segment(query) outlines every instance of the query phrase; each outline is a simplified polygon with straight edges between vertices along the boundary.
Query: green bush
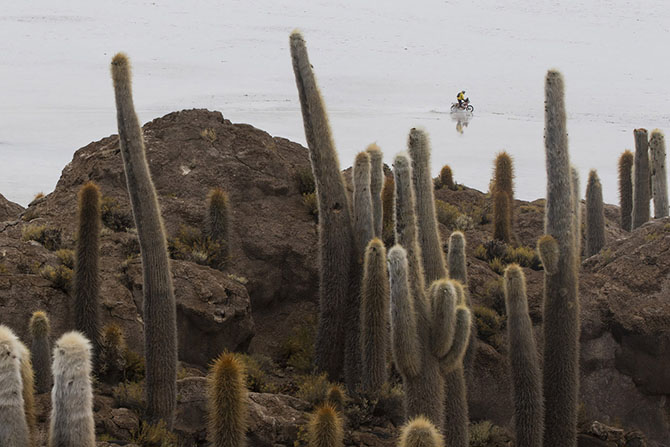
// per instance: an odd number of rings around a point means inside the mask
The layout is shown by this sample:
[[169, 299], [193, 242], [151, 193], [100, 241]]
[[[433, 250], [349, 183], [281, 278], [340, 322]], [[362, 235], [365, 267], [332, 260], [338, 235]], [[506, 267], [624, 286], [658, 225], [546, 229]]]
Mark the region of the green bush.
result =
[[104, 196], [101, 202], [101, 218], [103, 225], [112, 230], [118, 232], [126, 231], [134, 226], [134, 221], [132, 216], [128, 209], [122, 208], [117, 200], [112, 197]]

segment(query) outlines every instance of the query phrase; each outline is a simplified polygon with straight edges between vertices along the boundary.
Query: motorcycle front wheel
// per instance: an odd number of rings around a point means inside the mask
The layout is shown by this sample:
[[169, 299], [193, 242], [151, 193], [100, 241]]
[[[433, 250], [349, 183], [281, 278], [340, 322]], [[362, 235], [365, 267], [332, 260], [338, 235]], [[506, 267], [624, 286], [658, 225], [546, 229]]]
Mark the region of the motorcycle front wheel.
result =
[[474, 111], [474, 107], [472, 105], [468, 105], [466, 109], [468, 112], [472, 112]]

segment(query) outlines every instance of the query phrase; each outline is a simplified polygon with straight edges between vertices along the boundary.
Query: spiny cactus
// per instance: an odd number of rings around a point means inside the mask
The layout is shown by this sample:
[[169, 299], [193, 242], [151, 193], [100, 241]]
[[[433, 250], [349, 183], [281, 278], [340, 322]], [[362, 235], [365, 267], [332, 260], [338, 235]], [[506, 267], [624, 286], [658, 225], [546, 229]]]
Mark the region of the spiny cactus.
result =
[[492, 193], [494, 201], [493, 204], [493, 235], [494, 239], [507, 243], [511, 242], [511, 204], [507, 192], [494, 190]]
[[372, 202], [374, 221], [374, 237], [382, 239], [383, 223], [383, 211], [381, 195], [384, 182], [383, 161], [383, 153], [377, 144], [370, 144], [366, 150], [370, 159], [370, 190]]
[[315, 361], [318, 369], [328, 373], [329, 377], [334, 380], [340, 376], [344, 362], [345, 333], [344, 328], [345, 309], [351, 300], [351, 285], [358, 283], [350, 278], [352, 269], [357, 269], [349, 201], [341, 174], [336, 150], [333, 143], [324, 104], [317, 86], [307, 52], [304, 39], [297, 30], [290, 35], [290, 47], [294, 72], [302, 111], [304, 128], [316, 185], [319, 213], [319, 246], [320, 298], [318, 326], [315, 347]]
[[213, 364], [210, 374], [208, 405], [209, 414], [208, 437], [214, 447], [244, 447], [246, 443], [246, 436], [248, 413], [248, 395], [245, 382], [245, 371], [243, 363], [232, 353], [224, 353]]
[[538, 356], [532, 324], [528, 312], [525, 279], [523, 272], [519, 266], [512, 264], [505, 270], [505, 302], [506, 306], [509, 350], [509, 358], [513, 389], [514, 419], [517, 447], [536, 447], [542, 445], [544, 408], [543, 403], [541, 375]]
[[418, 416], [408, 422], [402, 427], [400, 436], [399, 447], [444, 447], [445, 444], [442, 436], [431, 421], [422, 416]]
[[453, 174], [451, 169], [449, 165], [444, 165], [440, 171], [439, 180], [439, 184], [441, 188], [447, 188], [451, 190], [456, 190], [455, 184], [453, 180]]
[[339, 412], [343, 412], [346, 400], [346, 394], [342, 386], [338, 384], [332, 384], [328, 390], [326, 397], [325, 402], [332, 406]]
[[586, 193], [586, 256], [589, 257], [598, 253], [605, 244], [605, 233], [604, 208], [602, 194], [602, 187], [596, 171], [592, 169], [589, 174]]
[[632, 222], [632, 229], [637, 228], [648, 221], [650, 217], [650, 178], [647, 129], [634, 129], [635, 148], [634, 165], [633, 201]]
[[27, 447], [31, 445], [29, 428], [26, 418], [24, 396], [24, 389], [21, 371], [21, 351], [18, 338], [8, 327], [0, 324], [0, 406], [2, 410], [0, 414], [0, 445], [5, 446]]
[[51, 370], [50, 324], [46, 313], [42, 311], [33, 312], [29, 325], [32, 343], [31, 350], [32, 363], [35, 371], [35, 383], [37, 393], [42, 394], [50, 391], [52, 383]]
[[627, 231], [631, 231], [632, 227], [633, 190], [632, 172], [634, 161], [634, 156], [629, 150], [625, 150], [620, 156], [618, 164], [618, 173], [619, 193], [621, 213], [621, 228]]
[[428, 136], [423, 130], [413, 128], [410, 132], [408, 142], [409, 153], [412, 163], [411, 170], [415, 196], [415, 204], [416, 220], [418, 224], [418, 239], [421, 250], [424, 274], [427, 283], [446, 277], [447, 273], [444, 261], [441, 244], [437, 227], [433, 181], [431, 176], [430, 157], [430, 144]]
[[572, 202], [573, 208], [572, 212], [574, 229], [575, 247], [575, 261], [579, 267], [581, 261], [582, 245], [582, 218], [580, 192], [580, 179], [579, 174], [576, 168], [572, 165], [571, 170], [572, 192]]
[[142, 132], [134, 109], [131, 87], [130, 65], [126, 56], [120, 52], [112, 60], [111, 69], [115, 92], [120, 146], [131, 204], [139, 238], [143, 270], [144, 319], [146, 367], [147, 414], [150, 423], [163, 419], [169, 430], [172, 426], [176, 401], [177, 349], [176, 322], [176, 307], [172, 279], [170, 271], [165, 234], [156, 195], [146, 158]]
[[652, 194], [654, 206], [654, 218], [660, 218], [668, 216], [668, 191], [666, 165], [666, 153], [663, 133], [656, 128], [651, 134], [649, 142], [649, 147], [651, 163]]
[[54, 347], [52, 368], [54, 380], [54, 385], [52, 391], [52, 406], [49, 433], [49, 447], [95, 447], [95, 427], [93, 415], [93, 396], [91, 382], [91, 344], [83, 335], [77, 332], [68, 332], [59, 338]]
[[109, 324], [103, 328], [100, 344], [100, 349], [98, 357], [98, 377], [108, 383], [113, 384], [117, 383], [123, 379], [123, 375], [126, 364], [126, 360], [125, 356], [127, 349], [125, 338], [121, 327], [115, 324]]
[[220, 243], [222, 248], [221, 256], [224, 260], [228, 259], [230, 252], [230, 208], [228, 195], [222, 188], [213, 188], [209, 193], [207, 199], [208, 216], [207, 220], [208, 234], [211, 239]]
[[361, 318], [362, 384], [365, 391], [372, 394], [379, 390], [388, 377], [386, 362], [389, 343], [388, 325], [389, 305], [389, 285], [386, 264], [386, 252], [383, 242], [375, 237], [368, 245], [365, 254], [364, 270], [361, 294]]
[[330, 405], [326, 404], [321, 406], [317, 407], [310, 419], [308, 427], [308, 447], [343, 447], [343, 432], [342, 421], [335, 408]]
[[512, 159], [505, 150], [497, 154], [494, 165], [493, 186], [491, 191], [494, 201], [493, 208], [494, 234], [494, 238], [508, 243], [511, 242], [514, 199], [514, 191], [513, 180], [514, 176]]
[[385, 176], [384, 185], [382, 191], [382, 227], [383, 225], [382, 234], [382, 239], [387, 246], [391, 246], [395, 243], [394, 234], [394, 203], [395, 185], [393, 176]]
[[[556, 239], [558, 257], [555, 270], [545, 267], [544, 300], [544, 357], [543, 380], [545, 403], [545, 421], [544, 446], [576, 447], [576, 432], [579, 380], [579, 307], [574, 208], [571, 171], [569, 159], [564, 98], [564, 87], [562, 75], [556, 71], [549, 71], [546, 78], [545, 125], [545, 137], [547, 180], [547, 195], [545, 215], [545, 233]], [[551, 265], [553, 260], [543, 259], [544, 266]]]
[[80, 189], [78, 197], [78, 233], [74, 274], [74, 288], [75, 328], [86, 336], [93, 346], [94, 363], [100, 348], [99, 305], [100, 280], [99, 275], [99, 242], [101, 226], [101, 196], [98, 186], [92, 182], [88, 182]]
[[32, 364], [30, 351], [21, 341], [17, 339], [17, 346], [20, 358], [20, 367], [23, 389], [24, 408], [32, 445], [37, 437], [37, 422], [35, 404], [35, 396], [34, 373]]

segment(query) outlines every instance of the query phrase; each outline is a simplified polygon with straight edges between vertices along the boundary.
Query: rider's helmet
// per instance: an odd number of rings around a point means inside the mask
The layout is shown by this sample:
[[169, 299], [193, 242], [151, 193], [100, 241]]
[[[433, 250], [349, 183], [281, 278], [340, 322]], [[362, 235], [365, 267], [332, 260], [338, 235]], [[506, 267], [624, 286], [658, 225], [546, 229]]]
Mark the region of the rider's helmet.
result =
[[461, 91], [462, 95], [463, 94], [467, 93], [465, 91]]

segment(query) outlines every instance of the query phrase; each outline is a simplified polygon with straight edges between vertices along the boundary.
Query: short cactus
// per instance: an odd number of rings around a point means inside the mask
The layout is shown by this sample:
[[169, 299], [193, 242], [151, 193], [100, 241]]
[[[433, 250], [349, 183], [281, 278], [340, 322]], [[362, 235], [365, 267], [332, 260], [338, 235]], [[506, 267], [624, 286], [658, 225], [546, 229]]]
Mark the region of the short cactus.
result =
[[505, 272], [505, 299], [507, 314], [507, 320], [509, 347], [509, 358], [513, 388], [514, 418], [517, 447], [534, 447], [542, 445], [544, 411], [542, 389], [542, 379], [532, 323], [529, 316], [526, 294], [525, 278], [522, 269], [517, 265], [510, 265]]
[[654, 218], [660, 218], [668, 216], [668, 192], [666, 162], [666, 153], [663, 133], [656, 128], [651, 134], [649, 142], [649, 147], [651, 162], [651, 170], [652, 192], [654, 207]]
[[112, 60], [111, 67], [117, 110], [120, 150], [123, 161], [129, 195], [139, 239], [143, 271], [144, 321], [146, 368], [147, 415], [150, 423], [156, 423], [160, 420], [164, 420], [168, 430], [172, 427], [176, 402], [177, 348], [176, 317], [176, 305], [167, 249], [166, 239], [155, 189], [151, 177], [146, 157], [142, 132], [134, 109], [131, 84], [130, 64], [125, 54], [119, 53]]
[[98, 377], [108, 383], [113, 384], [117, 383], [123, 379], [123, 375], [126, 364], [126, 354], [127, 348], [124, 334], [121, 328], [114, 324], [109, 324], [103, 328], [100, 344], [100, 349], [98, 357]]
[[245, 371], [243, 363], [232, 353], [224, 353], [213, 364], [210, 374], [209, 396], [208, 401], [209, 418], [208, 433], [209, 439], [213, 447], [244, 447], [246, 443], [246, 435], [248, 415], [248, 396], [245, 380]]
[[444, 165], [440, 171], [439, 178], [439, 184], [441, 188], [446, 188], [451, 190], [455, 190], [456, 188], [453, 178], [453, 174], [451, 169], [449, 165]]
[[619, 194], [621, 213], [621, 228], [627, 231], [631, 231], [632, 227], [633, 190], [632, 172], [634, 161], [634, 156], [629, 150], [625, 150], [620, 156], [618, 164], [618, 172]]
[[442, 436], [431, 421], [422, 416], [418, 416], [408, 422], [402, 427], [400, 436], [399, 447], [444, 447], [445, 444]]
[[50, 325], [49, 320], [45, 312], [41, 311], [33, 312], [29, 325], [32, 343], [31, 346], [31, 354], [32, 362], [35, 373], [35, 380], [36, 390], [39, 395], [50, 391], [52, 386], [51, 365]]
[[602, 187], [596, 171], [592, 169], [589, 174], [586, 193], [586, 257], [592, 256], [598, 253], [605, 244], [605, 232], [604, 209], [602, 194]]
[[30, 434], [25, 412], [24, 391], [21, 369], [21, 350], [18, 339], [11, 329], [0, 324], [0, 406], [2, 410], [0, 414], [0, 445], [5, 446], [27, 447], [31, 445]]
[[371, 195], [374, 220], [374, 237], [382, 238], [383, 224], [383, 211], [381, 195], [384, 182], [383, 161], [383, 153], [377, 144], [370, 144], [366, 150], [370, 159], [370, 191]]
[[389, 335], [388, 331], [389, 317], [389, 285], [386, 264], [386, 252], [383, 242], [375, 237], [368, 245], [365, 254], [364, 270], [361, 293], [361, 314], [360, 318], [361, 326], [362, 378], [363, 389], [369, 393], [376, 393], [387, 380], [388, 374], [386, 362], [389, 345]]
[[341, 418], [333, 406], [326, 404], [321, 406], [317, 407], [310, 419], [308, 427], [308, 447], [343, 447], [343, 426]]
[[78, 197], [78, 232], [75, 267], [74, 272], [74, 288], [75, 328], [84, 334], [92, 344], [94, 348], [93, 356], [95, 360], [99, 351], [100, 330], [99, 325], [99, 295], [100, 289], [99, 266], [99, 244], [101, 225], [101, 195], [98, 186], [92, 182], [88, 182], [80, 189]]
[[344, 411], [345, 403], [347, 399], [346, 394], [344, 390], [341, 385], [337, 384], [332, 384], [327, 393], [326, 399], [325, 401], [332, 406], [339, 412]]
[[649, 157], [648, 149], [649, 145], [647, 131], [646, 129], [634, 129], [635, 146], [634, 167], [633, 171], [634, 175], [633, 192], [632, 229], [637, 228], [648, 221], [650, 217], [650, 180]]
[[59, 338], [54, 346], [52, 367], [54, 380], [54, 385], [52, 391], [52, 406], [49, 433], [49, 447], [95, 447], [95, 425], [93, 415], [93, 395], [91, 383], [91, 344], [83, 335], [77, 332], [68, 332]]
[[231, 217], [229, 199], [228, 195], [222, 188], [213, 188], [209, 193], [207, 199], [207, 232], [209, 237], [220, 244], [221, 248], [221, 258], [226, 261], [230, 255], [230, 225]]

